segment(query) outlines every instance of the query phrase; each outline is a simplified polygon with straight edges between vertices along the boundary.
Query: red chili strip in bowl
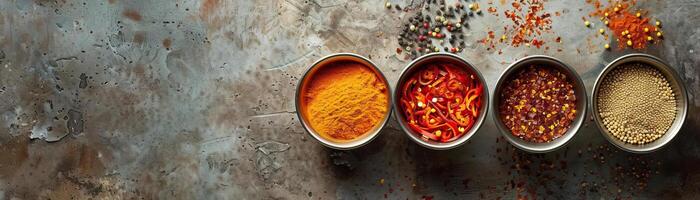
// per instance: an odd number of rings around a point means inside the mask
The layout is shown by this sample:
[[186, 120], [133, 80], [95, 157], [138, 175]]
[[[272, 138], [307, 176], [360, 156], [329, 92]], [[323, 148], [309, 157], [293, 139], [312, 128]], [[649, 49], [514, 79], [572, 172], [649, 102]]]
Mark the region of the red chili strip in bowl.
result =
[[401, 88], [402, 92], [400, 99], [400, 104], [404, 111], [404, 115], [410, 129], [421, 135], [424, 139], [441, 142], [451, 142], [464, 135], [474, 124], [479, 114], [482, 104], [483, 85], [476, 76], [449, 63], [431, 63], [412, 75], [404, 84]]

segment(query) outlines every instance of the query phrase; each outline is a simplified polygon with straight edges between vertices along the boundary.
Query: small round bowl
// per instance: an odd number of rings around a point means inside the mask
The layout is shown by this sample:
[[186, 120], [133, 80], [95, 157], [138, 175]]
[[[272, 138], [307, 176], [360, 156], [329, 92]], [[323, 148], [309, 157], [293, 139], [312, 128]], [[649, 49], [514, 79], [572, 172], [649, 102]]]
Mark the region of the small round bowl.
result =
[[[522, 150], [533, 153], [543, 153], [550, 152], [562, 147], [572, 139], [578, 131], [585, 119], [587, 107], [587, 94], [583, 83], [580, 77], [572, 67], [553, 57], [542, 55], [533, 55], [521, 59], [513, 63], [503, 72], [498, 81], [494, 91], [494, 96], [491, 103], [493, 107], [495, 124], [505, 138], [513, 145]], [[510, 80], [513, 74], [530, 65], [537, 65], [541, 67], [552, 67], [557, 69], [568, 77], [571, 81], [573, 85], [576, 98], [577, 98], [576, 107], [578, 111], [568, 130], [564, 134], [564, 135], [549, 142], [540, 143], [527, 141], [514, 136], [501, 120], [499, 107], [500, 99], [500, 95], [504, 87], [505, 82]]]
[[[387, 80], [383, 73], [377, 68], [375, 64], [365, 57], [351, 53], [335, 53], [322, 58], [317, 61], [308, 69], [307, 69], [297, 86], [295, 101], [297, 114], [300, 121], [305, 130], [314, 138], [322, 144], [330, 148], [341, 150], [347, 150], [357, 148], [367, 144], [377, 137], [380, 132], [386, 125], [391, 114], [391, 90]], [[364, 65], [374, 72], [384, 83], [386, 85], [387, 93], [387, 111], [380, 123], [372, 130], [362, 136], [352, 140], [345, 141], [328, 139], [322, 136], [311, 127], [307, 119], [303, 110], [303, 94], [307, 84], [311, 81], [314, 74], [320, 69], [331, 63], [338, 62], [340, 61], [351, 61], [360, 63]]]
[[[591, 98], [593, 118], [601, 133], [609, 142], [623, 150], [634, 153], [649, 153], [657, 150], [670, 142], [679, 132], [686, 118], [688, 109], [688, 96], [685, 87], [676, 71], [660, 59], [651, 55], [638, 53], [634, 53], [623, 56], [615, 60], [606, 66], [596, 80]], [[662, 137], [650, 143], [639, 145], [626, 143], [616, 138], [605, 128], [598, 110], [597, 99], [600, 85], [605, 76], [614, 69], [627, 63], [643, 63], [660, 71], [667, 79], [676, 97], [677, 105], [676, 104], [677, 111], [675, 119], [670, 127]]]
[[[422, 56], [411, 62], [402, 72], [397, 83], [396, 88], [392, 95], [394, 111], [395, 116], [399, 124], [406, 134], [415, 142], [427, 148], [437, 150], [445, 150], [457, 147], [463, 144], [473, 136], [482, 125], [488, 111], [488, 105], [489, 99], [487, 86], [484, 78], [478, 70], [470, 63], [464, 59], [453, 54], [445, 53], [431, 53]], [[403, 112], [401, 112], [400, 102], [401, 92], [398, 88], [401, 88], [404, 83], [415, 73], [427, 64], [435, 62], [442, 62], [451, 63], [458, 67], [460, 67], [477, 76], [483, 86], [482, 101], [482, 105], [479, 111], [478, 117], [472, 127], [465, 134], [453, 141], [444, 143], [440, 142], [426, 140], [410, 129]]]

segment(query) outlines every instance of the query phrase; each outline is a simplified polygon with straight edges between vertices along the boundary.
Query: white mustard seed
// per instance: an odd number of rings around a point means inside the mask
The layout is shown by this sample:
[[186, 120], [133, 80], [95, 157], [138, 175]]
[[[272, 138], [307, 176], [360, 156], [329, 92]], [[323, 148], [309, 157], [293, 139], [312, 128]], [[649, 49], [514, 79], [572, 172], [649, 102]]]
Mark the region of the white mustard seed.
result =
[[652, 142], [663, 136], [675, 119], [677, 102], [673, 91], [665, 77], [658, 70], [644, 64], [639, 63], [635, 63], [618, 67], [605, 76], [599, 89], [599, 94], [597, 99], [598, 111], [605, 127], [613, 136], [624, 142], [634, 144], [644, 144]]

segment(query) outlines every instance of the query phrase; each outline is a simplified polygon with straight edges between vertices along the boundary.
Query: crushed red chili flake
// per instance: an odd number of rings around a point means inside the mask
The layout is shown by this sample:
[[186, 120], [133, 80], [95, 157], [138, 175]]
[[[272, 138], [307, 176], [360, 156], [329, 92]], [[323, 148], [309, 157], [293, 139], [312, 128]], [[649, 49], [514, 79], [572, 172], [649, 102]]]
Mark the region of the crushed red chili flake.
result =
[[503, 91], [500, 95], [499, 108], [499, 112], [501, 120], [513, 135], [527, 141], [540, 143], [549, 142], [564, 135], [569, 128], [576, 115], [576, 98], [573, 86], [569, 77], [557, 70], [546, 66], [530, 66], [515, 73], [512, 78], [505, 83]]
[[[523, 45], [529, 46], [530, 45], [540, 48], [544, 45], [543, 34], [546, 33], [551, 32], [552, 26], [551, 14], [544, 11], [544, 5], [545, 1], [541, 0], [518, 0], [511, 3], [512, 10], [506, 10], [503, 12], [505, 17], [510, 20], [513, 24], [503, 27], [503, 35], [498, 40], [494, 40], [493, 34], [489, 34], [488, 37], [478, 41], [486, 45], [489, 49], [495, 49], [496, 43], [505, 43], [515, 47]], [[495, 8], [492, 11], [489, 7], [489, 13], [496, 13]]]
[[[647, 47], [647, 44], [656, 44], [663, 40], [663, 36], [659, 21], [654, 22], [650, 22], [650, 18], [646, 17], [648, 13], [647, 11], [638, 9], [633, 11], [631, 7], [635, 5], [636, 1], [630, 1], [626, 0], [620, 1], [608, 1], [608, 5], [603, 7], [601, 2], [597, 0], [588, 0], [587, 2], [594, 5], [595, 9], [589, 16], [592, 17], [600, 17], [602, 23], [611, 30], [617, 43], [618, 49], [632, 48], [635, 49], [643, 49]], [[607, 39], [607, 33], [603, 32], [602, 33]], [[652, 23], [657, 23], [657, 26], [652, 25]]]
[[486, 10], [490, 13], [496, 13], [497, 15], [497, 9], [493, 7], [490, 7]]

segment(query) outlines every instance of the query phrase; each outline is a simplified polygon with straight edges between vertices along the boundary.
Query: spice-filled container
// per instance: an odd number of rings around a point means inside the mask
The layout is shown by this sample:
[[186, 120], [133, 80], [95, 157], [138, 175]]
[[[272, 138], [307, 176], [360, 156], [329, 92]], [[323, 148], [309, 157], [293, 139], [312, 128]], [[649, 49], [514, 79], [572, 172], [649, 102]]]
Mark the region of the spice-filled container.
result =
[[593, 117], [603, 136], [614, 145], [629, 152], [638, 153], [647, 153], [657, 150], [671, 141], [680, 130], [687, 115], [687, 95], [686, 90], [678, 74], [659, 58], [645, 54], [629, 54], [615, 60], [606, 66], [596, 80], [591, 98]]
[[322, 58], [315, 62], [305, 73], [299, 82], [296, 94], [296, 106], [297, 114], [303, 126], [310, 135], [324, 145], [331, 148], [343, 150], [356, 148], [366, 144], [375, 138], [386, 124], [390, 116], [391, 109], [390, 90], [387, 80], [378, 68], [368, 59], [360, 55], [349, 53], [337, 53]]
[[534, 153], [541, 153], [553, 151], [565, 145], [575, 135], [582, 124], [585, 117], [587, 102], [585, 87], [577, 73], [568, 65], [553, 57], [541, 55], [536, 55], [523, 58], [513, 63], [503, 72], [496, 85], [492, 102], [494, 113], [494, 120], [496, 125], [506, 139], [515, 146], [523, 150]]
[[393, 95], [395, 116], [404, 132], [415, 142], [430, 149], [443, 150], [454, 148], [464, 143], [472, 137], [481, 126], [486, 116], [488, 107], [488, 91], [483, 77], [475, 67], [467, 61], [453, 54], [443, 53], [432, 53], [420, 57], [412, 62], [402, 71]]

